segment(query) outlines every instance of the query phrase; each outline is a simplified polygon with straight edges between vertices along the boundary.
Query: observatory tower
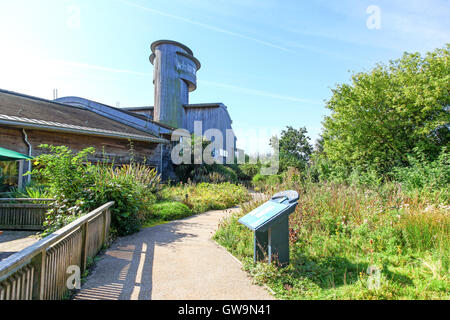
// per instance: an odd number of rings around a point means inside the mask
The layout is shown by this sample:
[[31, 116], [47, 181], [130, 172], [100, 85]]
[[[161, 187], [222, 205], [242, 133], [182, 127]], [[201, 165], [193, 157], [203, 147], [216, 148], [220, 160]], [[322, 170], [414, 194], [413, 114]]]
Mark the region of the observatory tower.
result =
[[160, 40], [152, 43], [151, 48], [152, 53], [150, 57], [150, 61], [154, 66], [154, 120], [175, 128], [182, 128], [184, 119], [185, 112], [183, 106], [189, 105], [189, 93], [195, 90], [197, 86], [196, 72], [201, 68], [200, 62], [195, 58], [191, 49], [180, 43], [168, 40]]

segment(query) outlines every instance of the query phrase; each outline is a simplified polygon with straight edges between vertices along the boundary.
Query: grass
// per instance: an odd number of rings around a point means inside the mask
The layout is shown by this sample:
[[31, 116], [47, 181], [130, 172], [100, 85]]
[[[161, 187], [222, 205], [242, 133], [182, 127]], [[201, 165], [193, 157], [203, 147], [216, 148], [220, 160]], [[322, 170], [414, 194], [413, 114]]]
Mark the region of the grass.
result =
[[184, 203], [192, 212], [194, 214], [202, 213], [211, 210], [222, 210], [230, 208], [251, 199], [250, 195], [245, 187], [226, 182], [228, 183], [212, 184], [208, 183], [192, 184], [181, 184], [164, 188], [160, 193], [160, 197], [165, 201], [175, 201]]
[[163, 201], [165, 202], [160, 202], [150, 206], [149, 210], [154, 218], [164, 221], [168, 221], [172, 220], [181, 219], [192, 215], [192, 210], [183, 203], [174, 201]]
[[175, 186], [166, 186], [158, 192], [158, 201], [147, 208], [143, 227], [146, 228], [166, 223], [169, 221], [181, 219], [197, 214], [203, 213], [210, 210], [220, 210], [227, 209], [242, 203], [250, 199], [250, 195], [245, 187], [228, 183], [212, 184], [204, 183], [198, 184], [179, 184]]
[[[377, 190], [323, 183], [296, 186], [301, 195], [296, 211], [290, 218], [290, 251], [291, 263], [286, 269], [264, 263], [253, 264], [253, 237], [251, 232], [236, 220], [260, 204], [254, 203], [243, 207], [243, 211], [222, 221], [215, 236], [215, 240], [243, 262], [245, 270], [249, 272], [257, 283], [265, 283], [282, 299], [449, 299], [450, 279], [448, 273], [449, 263], [450, 232], [449, 205], [445, 203], [439, 203], [432, 199], [407, 196], [395, 185], [387, 185]], [[368, 275], [369, 267], [379, 273], [379, 278]], [[378, 281], [376, 286], [371, 286], [374, 280]], [[278, 190], [270, 190], [271, 195]]]
[[160, 220], [162, 219], [150, 219], [143, 223], [142, 228], [151, 228], [160, 225], [169, 223], [171, 221]]

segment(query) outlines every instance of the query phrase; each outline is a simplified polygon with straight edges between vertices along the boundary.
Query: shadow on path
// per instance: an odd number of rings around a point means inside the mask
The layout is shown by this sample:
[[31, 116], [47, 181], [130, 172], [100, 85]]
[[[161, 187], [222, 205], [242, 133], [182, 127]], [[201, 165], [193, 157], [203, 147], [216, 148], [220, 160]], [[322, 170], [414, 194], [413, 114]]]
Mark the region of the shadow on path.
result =
[[146, 300], [150, 299], [161, 300], [265, 300], [274, 298], [263, 288], [253, 284], [251, 278], [241, 269], [241, 265], [223, 248], [211, 239], [221, 219], [237, 209], [211, 211], [184, 219], [153, 227], [144, 229], [137, 233], [126, 237], [120, 238], [108, 249], [74, 299], [99, 300]]
[[152, 291], [152, 278], [155, 246], [166, 246], [173, 245], [188, 238], [193, 238], [198, 237], [194, 234], [179, 231], [181, 224], [186, 225], [186, 223], [195, 228], [196, 224], [188, 221], [190, 218], [186, 219], [166, 224], [144, 229], [133, 235], [117, 239], [109, 249], [100, 258], [101, 260], [88, 278], [86, 283], [79, 292], [75, 295], [74, 299], [79, 300], [147, 300], [151, 299]]

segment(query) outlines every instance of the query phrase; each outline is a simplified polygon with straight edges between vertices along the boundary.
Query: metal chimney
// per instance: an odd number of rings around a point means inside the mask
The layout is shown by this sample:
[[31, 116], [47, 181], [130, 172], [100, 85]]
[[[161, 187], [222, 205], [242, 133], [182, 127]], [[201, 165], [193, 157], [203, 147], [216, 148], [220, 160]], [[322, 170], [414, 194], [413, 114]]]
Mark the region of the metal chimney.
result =
[[200, 62], [193, 56], [193, 52], [186, 46], [178, 42], [167, 40], [160, 40], [152, 43], [151, 48], [152, 53], [150, 57], [150, 61], [154, 66], [154, 88], [155, 92], [154, 97], [154, 119], [159, 122], [166, 124], [175, 128], [182, 128], [184, 114], [183, 105], [189, 104], [189, 92], [196, 90], [196, 73], [201, 67]]

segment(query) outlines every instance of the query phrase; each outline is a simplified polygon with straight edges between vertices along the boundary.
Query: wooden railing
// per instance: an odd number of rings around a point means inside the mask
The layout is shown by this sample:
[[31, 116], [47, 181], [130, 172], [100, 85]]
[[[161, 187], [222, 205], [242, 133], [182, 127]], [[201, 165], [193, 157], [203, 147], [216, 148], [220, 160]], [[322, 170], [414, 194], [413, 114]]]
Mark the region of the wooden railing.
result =
[[109, 234], [111, 219], [110, 209], [114, 202], [110, 202], [95, 210], [53, 233], [31, 246], [11, 256], [0, 262], [0, 300], [57, 300], [62, 299], [68, 290], [66, 282], [71, 274], [67, 273], [69, 266], [79, 266], [81, 275], [86, 268], [87, 259], [92, 258], [97, 254], [106, 242]]
[[[45, 212], [48, 210], [49, 206], [43, 202], [47, 202], [54, 201], [54, 199], [43, 199], [21, 198], [0, 198], [0, 230], [43, 230], [43, 224], [45, 217]], [[36, 202], [34, 203], [28, 203], [30, 202]], [[35, 203], [40, 202], [42, 203]]]

